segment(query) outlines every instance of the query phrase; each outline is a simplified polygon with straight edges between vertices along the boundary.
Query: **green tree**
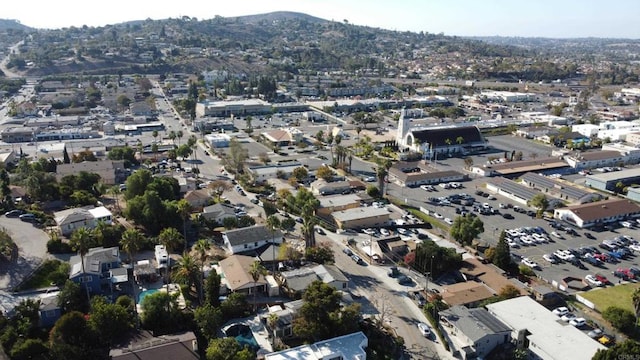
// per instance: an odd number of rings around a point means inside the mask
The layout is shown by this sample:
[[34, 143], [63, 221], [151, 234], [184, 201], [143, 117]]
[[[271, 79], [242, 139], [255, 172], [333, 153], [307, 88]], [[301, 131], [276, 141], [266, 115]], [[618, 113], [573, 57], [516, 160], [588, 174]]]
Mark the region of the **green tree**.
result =
[[255, 359], [255, 354], [251, 352], [248, 348], [242, 348], [242, 347], [235, 338], [229, 337], [224, 337], [226, 338], [214, 339], [210, 342], [206, 352], [206, 360], [251, 360]]
[[177, 204], [177, 208], [178, 214], [182, 220], [183, 228], [183, 237], [185, 241], [184, 246], [186, 251], [187, 239], [187, 225], [193, 208], [189, 202], [185, 199], [181, 199]]
[[378, 158], [377, 163], [376, 171], [376, 175], [378, 182], [378, 189], [382, 197], [386, 194], [385, 189], [385, 183], [387, 180], [388, 171], [392, 164], [388, 159]]
[[291, 175], [300, 181], [306, 179], [308, 176], [308, 172], [306, 168], [302, 166], [294, 169]]
[[341, 295], [335, 288], [320, 281], [314, 281], [306, 290], [303, 295], [303, 304], [299, 311], [299, 316], [294, 320], [293, 331], [295, 335], [306, 341], [314, 342], [338, 336], [343, 334], [336, 332], [339, 327], [340, 309], [340, 303]]
[[184, 239], [181, 233], [174, 228], [170, 227], [162, 230], [158, 236], [158, 240], [161, 244], [165, 246], [168, 252], [172, 252], [176, 251], [179, 247], [183, 246]]
[[500, 268], [504, 270], [508, 270], [511, 266], [511, 260], [510, 249], [508, 244], [506, 240], [506, 234], [504, 230], [502, 230], [495, 250], [495, 254], [492, 262]]
[[254, 313], [257, 308], [257, 291], [258, 293], [257, 283], [260, 278], [266, 276], [267, 272], [263, 265], [258, 261], [254, 261], [251, 266], [249, 273], [253, 279], [254, 285], [252, 290], [254, 297]]
[[463, 245], [471, 245], [473, 239], [475, 239], [480, 233], [484, 232], [484, 225], [482, 221], [477, 216], [473, 215], [468, 215], [464, 216], [460, 216], [456, 217], [450, 229], [450, 235], [458, 242]]
[[188, 323], [178, 307], [177, 298], [177, 294], [169, 294], [165, 292], [156, 292], [156, 293], [146, 296], [142, 304], [142, 324], [144, 328], [153, 332], [155, 336], [175, 331], [186, 327]]
[[544, 212], [548, 207], [549, 206], [549, 202], [545, 194], [536, 194], [529, 200], [528, 205], [533, 207], [537, 209], [537, 217], [541, 217]]
[[608, 349], [599, 349], [595, 354], [591, 360], [615, 360], [624, 359], [628, 356], [632, 356], [632, 354], [640, 354], [640, 343], [631, 339], [628, 339], [623, 342], [617, 344], [613, 346]]
[[[88, 253], [89, 249], [95, 246], [95, 235], [93, 231], [83, 227], [77, 229], [73, 232], [70, 240], [70, 244], [73, 250], [79, 254], [81, 258], [81, 269], [83, 274], [85, 273], [84, 260], [85, 255]], [[87, 299], [90, 299], [88, 285], [85, 281], [85, 288], [87, 295]]]
[[334, 253], [332, 249], [329, 245], [325, 244], [321, 244], [321, 245], [313, 247], [309, 247], [305, 249], [305, 256], [307, 260], [320, 264], [334, 263], [335, 259], [334, 258]]
[[185, 285], [190, 289], [195, 286], [197, 293], [200, 293], [201, 285], [201, 281], [200, 283], [201, 276], [199, 267], [194, 257], [189, 254], [190, 253], [185, 252], [172, 270], [172, 279], [177, 282]]
[[67, 280], [64, 285], [61, 289], [58, 295], [58, 305], [62, 310], [62, 312], [67, 313], [72, 311], [87, 312], [88, 310], [88, 299], [85, 294], [84, 294], [80, 285], [70, 280]]
[[637, 288], [632, 295], [632, 303], [634, 308], [634, 312], [636, 317], [636, 323], [635, 323], [637, 331], [637, 327], [639, 321], [640, 322], [640, 288]]
[[145, 239], [142, 233], [138, 229], [130, 228], [125, 230], [120, 241], [120, 246], [123, 251], [128, 255], [129, 260], [129, 264], [133, 264], [133, 258], [136, 253], [144, 246]]
[[234, 292], [229, 295], [220, 305], [221, 310], [225, 317], [225, 321], [227, 321], [236, 318], [240, 318], [248, 316], [251, 308], [247, 300], [245, 295], [241, 293]]
[[99, 341], [106, 346], [110, 346], [123, 340], [127, 337], [134, 324], [132, 315], [127, 309], [115, 304], [108, 303], [104, 297], [98, 296], [91, 299], [91, 315], [88, 322], [89, 326], [98, 337]]
[[194, 314], [194, 319], [201, 334], [209, 341], [216, 338], [217, 333], [219, 329], [224, 323], [224, 318], [221, 310], [219, 307], [215, 307], [210, 304], [206, 304], [195, 309]]
[[211, 305], [209, 306], [217, 307], [219, 304], [220, 291], [221, 277], [216, 271], [216, 270], [212, 268], [205, 280], [204, 287], [205, 298], [206, 304]]
[[83, 360], [93, 358], [97, 356], [97, 348], [98, 350], [96, 335], [88, 325], [83, 313], [72, 311], [62, 316], [56, 323], [50, 332], [49, 343], [51, 353], [55, 359]]
[[316, 174], [317, 177], [326, 181], [330, 181], [332, 179], [333, 175], [333, 171], [327, 166], [322, 166], [317, 169]]
[[153, 177], [151, 172], [145, 169], [140, 169], [127, 178], [126, 185], [125, 197], [127, 200], [132, 199], [137, 196], [144, 194], [149, 184], [153, 181]]
[[10, 355], [11, 359], [18, 360], [45, 359], [49, 359], [49, 349], [43, 341], [40, 339], [29, 338], [24, 341], [16, 344], [15, 346], [11, 348]]
[[616, 328], [624, 333], [629, 334], [634, 330], [635, 324], [635, 314], [629, 310], [615, 306], [609, 306], [602, 314], [604, 319], [608, 321]]

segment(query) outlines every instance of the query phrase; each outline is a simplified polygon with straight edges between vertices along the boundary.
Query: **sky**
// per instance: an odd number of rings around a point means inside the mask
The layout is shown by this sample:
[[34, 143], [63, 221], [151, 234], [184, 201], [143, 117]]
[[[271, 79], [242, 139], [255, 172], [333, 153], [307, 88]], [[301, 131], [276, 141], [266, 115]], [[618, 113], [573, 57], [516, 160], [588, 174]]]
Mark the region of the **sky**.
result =
[[640, 38], [640, 28], [637, 24], [637, 18], [640, 13], [640, 1], [636, 0], [393, 0], [184, 0], [177, 1], [123, 0], [92, 1], [79, 0], [31, 0], [26, 3], [19, 1], [4, 1], [0, 10], [0, 18], [18, 20], [25, 25], [37, 28], [60, 28], [74, 26], [101, 26], [134, 20], [177, 18], [183, 16], [210, 19], [218, 15], [223, 17], [249, 15], [279, 11], [295, 11], [330, 20], [400, 31], [424, 32], [463, 36], [508, 36], [557, 38], [590, 37]]

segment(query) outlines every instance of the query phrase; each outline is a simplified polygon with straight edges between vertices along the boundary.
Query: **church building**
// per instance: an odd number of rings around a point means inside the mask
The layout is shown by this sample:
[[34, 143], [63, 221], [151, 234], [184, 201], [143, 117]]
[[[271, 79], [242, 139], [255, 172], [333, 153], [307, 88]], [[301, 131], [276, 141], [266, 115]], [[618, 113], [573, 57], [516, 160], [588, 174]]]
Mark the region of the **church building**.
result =
[[425, 154], [429, 159], [438, 154], [451, 154], [460, 153], [464, 154], [475, 151], [481, 150], [487, 147], [486, 141], [477, 126], [451, 126], [443, 127], [439, 126], [412, 128], [410, 123], [410, 119], [406, 116], [406, 110], [402, 109], [398, 125], [396, 141], [401, 152], [408, 150]]

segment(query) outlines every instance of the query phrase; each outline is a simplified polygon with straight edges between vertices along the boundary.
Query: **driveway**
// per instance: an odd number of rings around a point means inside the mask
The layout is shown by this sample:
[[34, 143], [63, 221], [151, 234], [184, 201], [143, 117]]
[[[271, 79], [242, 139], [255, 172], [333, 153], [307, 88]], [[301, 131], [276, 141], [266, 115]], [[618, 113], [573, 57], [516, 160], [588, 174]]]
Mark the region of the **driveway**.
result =
[[16, 218], [8, 218], [3, 215], [0, 218], [0, 226], [6, 230], [12, 238], [18, 247], [19, 251], [17, 259], [11, 263], [0, 264], [0, 290], [5, 290], [9, 291], [16, 286], [27, 276], [38, 267], [41, 262], [48, 256], [47, 251], [46, 244], [49, 239], [47, 233], [35, 227], [31, 223], [23, 222]]

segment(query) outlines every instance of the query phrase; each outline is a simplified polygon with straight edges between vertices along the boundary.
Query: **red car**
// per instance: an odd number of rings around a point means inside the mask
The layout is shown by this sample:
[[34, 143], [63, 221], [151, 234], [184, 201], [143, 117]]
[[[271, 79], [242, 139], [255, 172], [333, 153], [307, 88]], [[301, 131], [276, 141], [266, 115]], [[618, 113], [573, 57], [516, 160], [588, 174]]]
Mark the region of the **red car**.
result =
[[624, 276], [627, 280], [631, 280], [635, 279], [635, 274], [632, 272], [627, 268], [619, 268], [615, 271], [618, 273], [624, 274]]
[[608, 284], [609, 283], [608, 279], [604, 276], [600, 274], [597, 273], [594, 275], [596, 279], [604, 284]]

